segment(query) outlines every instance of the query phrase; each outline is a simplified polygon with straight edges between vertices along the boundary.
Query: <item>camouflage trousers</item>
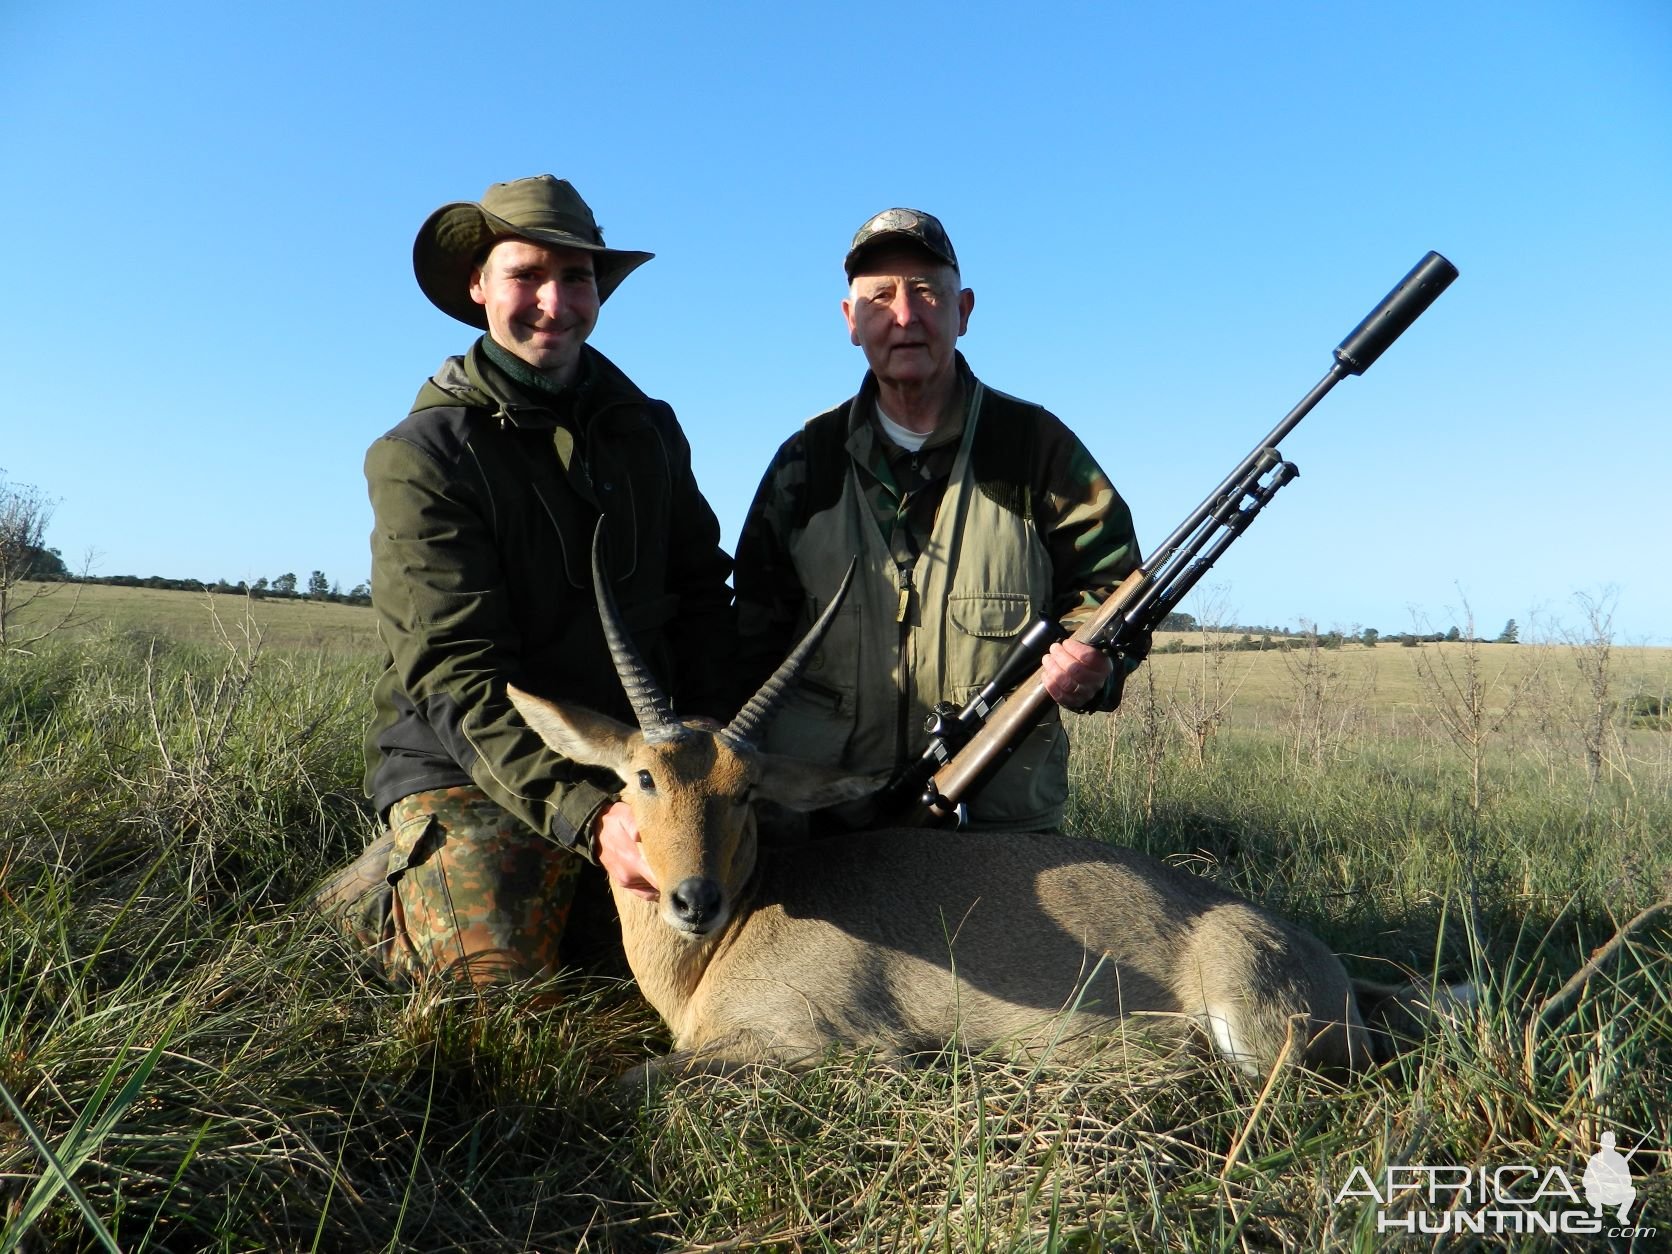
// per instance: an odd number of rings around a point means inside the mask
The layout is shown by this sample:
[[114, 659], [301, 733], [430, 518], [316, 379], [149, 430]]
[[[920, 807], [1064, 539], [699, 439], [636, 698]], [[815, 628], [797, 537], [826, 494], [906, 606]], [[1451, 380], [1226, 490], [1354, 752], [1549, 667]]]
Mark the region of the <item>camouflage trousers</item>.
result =
[[554, 976], [561, 964], [561, 948], [577, 886], [591, 867], [584, 859], [533, 832], [475, 787], [463, 786], [411, 794], [390, 807], [385, 832], [356, 860], [334, 875], [315, 893], [314, 902], [391, 983], [408, 986], [439, 977], [483, 986]]

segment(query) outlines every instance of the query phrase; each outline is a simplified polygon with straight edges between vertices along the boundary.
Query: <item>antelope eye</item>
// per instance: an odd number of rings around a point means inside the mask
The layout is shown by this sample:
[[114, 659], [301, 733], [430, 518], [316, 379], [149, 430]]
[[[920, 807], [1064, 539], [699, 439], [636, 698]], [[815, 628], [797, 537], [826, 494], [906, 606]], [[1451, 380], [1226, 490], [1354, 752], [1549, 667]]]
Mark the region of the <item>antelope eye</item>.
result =
[[640, 788], [645, 791], [654, 791], [654, 781], [652, 775], [648, 770], [641, 770], [637, 772], [637, 777]]

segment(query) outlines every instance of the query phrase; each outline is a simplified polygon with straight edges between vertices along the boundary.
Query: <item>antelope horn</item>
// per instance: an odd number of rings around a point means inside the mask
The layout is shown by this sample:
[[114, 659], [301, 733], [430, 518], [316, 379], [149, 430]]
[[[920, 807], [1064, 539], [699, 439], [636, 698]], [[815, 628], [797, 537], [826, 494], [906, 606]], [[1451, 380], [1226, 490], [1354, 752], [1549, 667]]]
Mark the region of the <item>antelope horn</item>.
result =
[[621, 623], [604, 564], [604, 521], [601, 516], [595, 530], [592, 557], [592, 567], [595, 593], [601, 624], [617, 673], [647, 744], [673, 739], [684, 732], [684, 728], [673, 712], [671, 704], [646, 666]]
[[719, 735], [733, 746], [752, 748], [767, 724], [827, 632], [851, 585], [857, 562], [856, 557], [850, 564], [839, 587], [829, 603], [792, 651]]

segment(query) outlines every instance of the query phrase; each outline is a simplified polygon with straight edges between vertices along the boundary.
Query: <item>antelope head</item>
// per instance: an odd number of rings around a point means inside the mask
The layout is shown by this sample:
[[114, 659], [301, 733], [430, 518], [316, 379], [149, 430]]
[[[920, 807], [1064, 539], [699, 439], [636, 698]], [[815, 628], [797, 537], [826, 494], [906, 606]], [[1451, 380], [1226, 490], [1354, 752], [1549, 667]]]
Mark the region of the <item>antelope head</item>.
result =
[[882, 780], [761, 752], [758, 739], [827, 630], [850, 584], [852, 567], [832, 601], [797, 646], [725, 728], [677, 716], [624, 630], [603, 568], [601, 523], [593, 548], [593, 574], [600, 617], [615, 666], [638, 723], [636, 729], [589, 710], [549, 702], [511, 686], [508, 695], [529, 725], [554, 751], [574, 761], [611, 770], [623, 783], [622, 798], [633, 810], [646, 863], [661, 891], [660, 916], [671, 928], [694, 938], [722, 929], [731, 918], [757, 859], [754, 803], [766, 799], [796, 810], [810, 810], [865, 796]]

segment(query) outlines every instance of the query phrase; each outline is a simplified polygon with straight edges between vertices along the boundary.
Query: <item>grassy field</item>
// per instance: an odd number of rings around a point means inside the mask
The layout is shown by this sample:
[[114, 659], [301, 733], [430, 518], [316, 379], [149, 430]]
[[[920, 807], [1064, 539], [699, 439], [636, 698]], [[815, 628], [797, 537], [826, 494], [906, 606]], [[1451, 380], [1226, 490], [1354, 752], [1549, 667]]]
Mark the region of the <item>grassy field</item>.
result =
[[[1466, 656], [1474, 654], [1493, 709], [1501, 710], [1508, 701], [1531, 688], [1545, 695], [1570, 695], [1576, 700], [1588, 686], [1587, 651], [1569, 644], [1427, 643], [1412, 648], [1386, 642], [1370, 647], [1349, 643], [1333, 649], [1309, 647], [1303, 638], [1289, 641], [1290, 648], [1251, 652], [1200, 650], [1201, 636], [1167, 633], [1157, 637], [1158, 650], [1168, 643], [1191, 646], [1192, 652], [1153, 652], [1150, 660], [1168, 688], [1188, 687], [1193, 677], [1220, 671], [1219, 682], [1236, 692], [1236, 704], [1250, 722], [1259, 714], [1267, 719], [1292, 707], [1296, 687], [1303, 687], [1308, 665], [1327, 670], [1321, 677], [1341, 698], [1353, 701], [1367, 716], [1396, 727], [1405, 713], [1415, 713], [1432, 702], [1435, 687], [1422, 670], [1460, 676]], [[1610, 647], [1611, 686], [1617, 699], [1641, 695], [1672, 696], [1672, 648]]]
[[[243, 646], [253, 631], [267, 647], [279, 649], [311, 648], [335, 651], [375, 650], [377, 644], [373, 612], [366, 607], [303, 599], [252, 598], [244, 596], [90, 584], [46, 585], [51, 595], [34, 599], [19, 616], [18, 627], [24, 636], [68, 617], [69, 622], [55, 633], [79, 639], [121, 633], [159, 637], [174, 641], [217, 644], [230, 637]], [[26, 596], [41, 589], [42, 585], [24, 584], [21, 593]]]
[[[1121, 712], [1074, 719], [1072, 830], [1149, 850], [1305, 922], [1362, 977], [1473, 978], [1483, 999], [1399, 1062], [1345, 1084], [1291, 1070], [1255, 1082], [1208, 1060], [1132, 1049], [1088, 1063], [1027, 1066], [950, 1051], [906, 1072], [838, 1054], [808, 1075], [684, 1081], [650, 1099], [617, 1088], [615, 1075], [666, 1045], [659, 1026], [629, 987], [602, 977], [566, 976], [554, 1009], [525, 989], [494, 998], [381, 990], [298, 904], [308, 887], [370, 835], [358, 791], [359, 741], [374, 664], [366, 611], [300, 603], [246, 603], [167, 592], [113, 595], [75, 631], [0, 663], [0, 1250], [1380, 1250], [1411, 1226], [1445, 1220], [1459, 1195], [1367, 1197], [1389, 1167], [1529, 1168], [1545, 1195], [1525, 1210], [1586, 1218], [1580, 1176], [1606, 1130], [1635, 1155], [1631, 1235], [1409, 1236], [1408, 1249], [1672, 1249], [1672, 919], [1642, 917], [1574, 989], [1567, 983], [1632, 920], [1672, 895], [1672, 731], [1632, 716], [1631, 696], [1665, 691], [1672, 652], [1601, 647], [1466, 646], [1158, 655], [1134, 676]], [[1513, 1171], [1505, 1188], [1526, 1200], [1535, 1186]]]

